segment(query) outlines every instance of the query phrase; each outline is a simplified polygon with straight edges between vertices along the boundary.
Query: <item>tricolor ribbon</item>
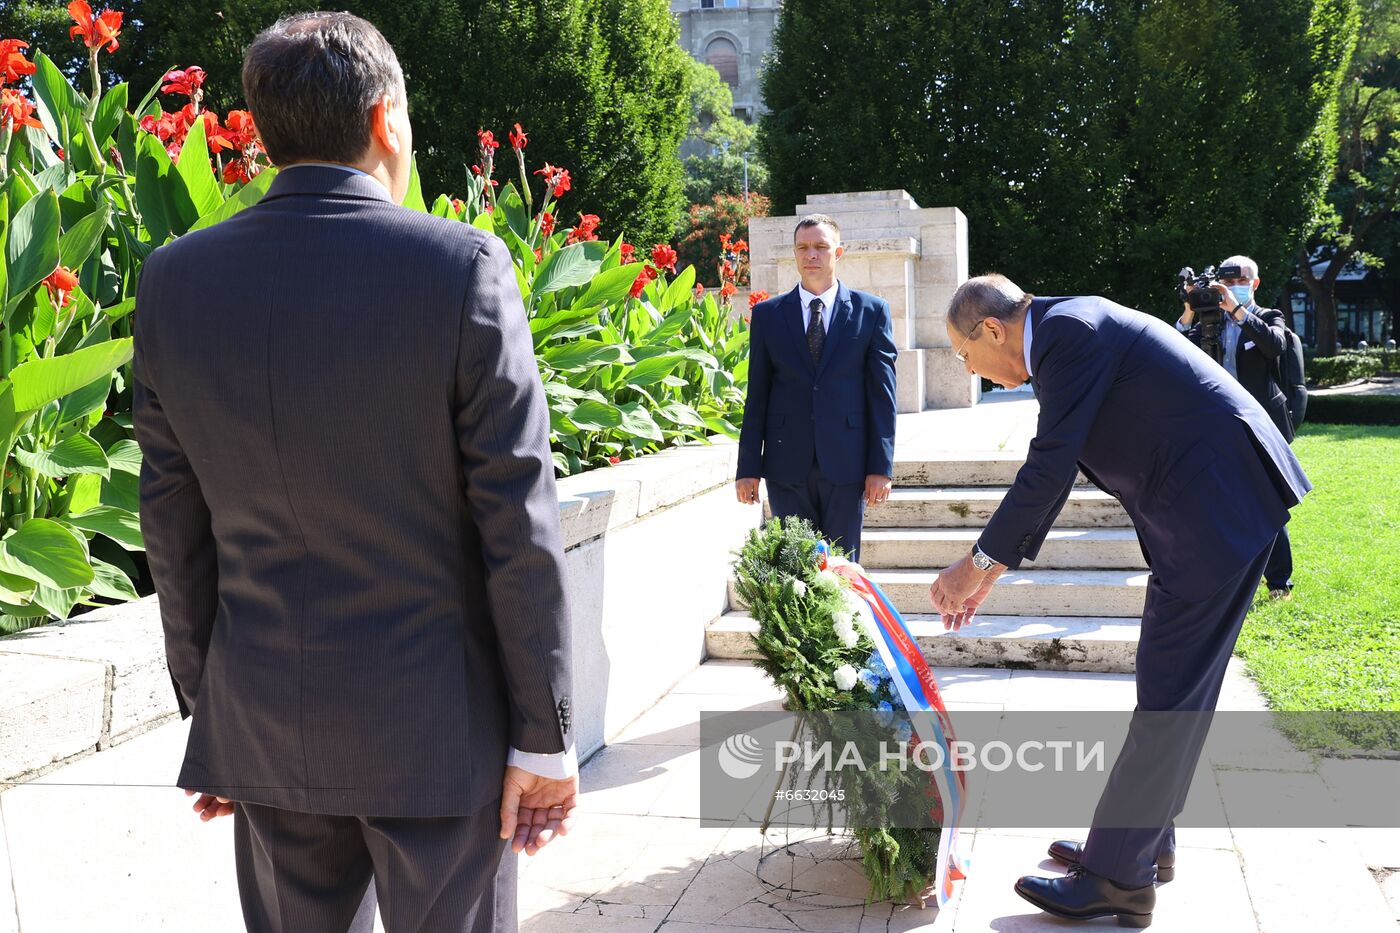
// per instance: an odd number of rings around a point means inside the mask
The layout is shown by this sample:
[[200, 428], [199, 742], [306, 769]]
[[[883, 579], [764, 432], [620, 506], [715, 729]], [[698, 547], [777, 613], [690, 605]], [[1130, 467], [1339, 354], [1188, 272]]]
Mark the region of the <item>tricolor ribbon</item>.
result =
[[832, 554], [824, 541], [819, 546], [820, 569], [837, 571], [850, 582], [853, 592], [860, 597], [860, 606], [853, 605], [891, 676], [893, 684], [908, 714], [916, 741], [941, 746], [943, 765], [932, 773], [938, 797], [930, 811], [941, 827], [935, 878], [937, 902], [940, 909], [953, 895], [953, 882], [965, 878], [971, 862], [958, 853], [958, 833], [966, 801], [966, 774], [953, 768], [955, 760], [949, 743], [956, 741], [951, 720], [931, 670], [898, 611], [876, 584], [867, 577], [858, 566]]

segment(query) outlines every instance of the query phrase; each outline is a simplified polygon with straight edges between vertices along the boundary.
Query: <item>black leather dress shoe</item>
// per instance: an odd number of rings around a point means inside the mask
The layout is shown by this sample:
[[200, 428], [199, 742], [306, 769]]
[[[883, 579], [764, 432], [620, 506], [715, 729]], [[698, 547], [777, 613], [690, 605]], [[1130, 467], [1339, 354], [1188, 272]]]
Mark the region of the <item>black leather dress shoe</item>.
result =
[[[1047, 851], [1050, 858], [1067, 865], [1074, 865], [1080, 863], [1082, 852], [1082, 843], [1068, 840], [1059, 840], [1052, 843]], [[1174, 880], [1174, 872], [1175, 852], [1170, 852], [1159, 855], [1157, 863], [1157, 881], [1162, 884]]]
[[1085, 920], [1108, 916], [1116, 916], [1119, 927], [1145, 928], [1151, 925], [1156, 896], [1155, 885], [1128, 888], [1093, 873], [1076, 864], [1063, 878], [1024, 876], [1015, 885], [1016, 892], [1026, 900], [1047, 913], [1069, 920]]

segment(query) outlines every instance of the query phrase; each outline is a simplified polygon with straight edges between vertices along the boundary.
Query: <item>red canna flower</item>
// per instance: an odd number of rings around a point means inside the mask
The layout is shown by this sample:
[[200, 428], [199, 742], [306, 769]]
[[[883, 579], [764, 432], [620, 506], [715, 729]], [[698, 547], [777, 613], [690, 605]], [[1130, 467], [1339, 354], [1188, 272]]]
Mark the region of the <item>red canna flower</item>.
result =
[[65, 307], [69, 303], [71, 291], [78, 286], [79, 282], [77, 275], [70, 269], [59, 265], [51, 275], [42, 280], [42, 284], [48, 289], [52, 301], [59, 308]]
[[614, 455], [608, 457], [608, 463], [615, 465], [621, 462], [620, 457]]
[[767, 300], [770, 296], [768, 292], [763, 290], [751, 292], [748, 299], [749, 308], [752, 310], [756, 305], [763, 301]]
[[721, 234], [719, 238], [721, 246], [723, 251], [727, 252], [731, 250], [731, 245], [732, 239], [731, 235], [726, 233], [727, 234]]
[[636, 262], [635, 253], [635, 246], [629, 243], [623, 242], [620, 247], [620, 261], [622, 265], [630, 264]]
[[179, 69], [168, 71], [162, 79], [165, 83], [161, 89], [163, 93], [177, 94], [193, 98], [201, 91], [202, 86], [206, 79], [206, 72], [199, 66], [191, 66], [186, 69]]
[[22, 50], [28, 47], [29, 43], [16, 39], [2, 39], [0, 43], [0, 83], [13, 83], [23, 76], [33, 74], [36, 69], [36, 65], [25, 58]]
[[66, 9], [77, 24], [70, 28], [70, 38], [81, 37], [88, 48], [95, 51], [106, 45], [109, 52], [115, 52], [119, 47], [118, 38], [124, 14], [110, 9], [94, 18], [90, 5], [86, 0], [73, 0]]
[[703, 298], [706, 290], [704, 284], [697, 284], [694, 289], [694, 297], [698, 300]]
[[500, 147], [491, 130], [479, 129], [477, 135], [480, 147], [484, 150], [494, 150]]
[[599, 239], [596, 230], [600, 222], [598, 215], [590, 214], [580, 214], [579, 223], [571, 230], [567, 242], [571, 244], [583, 241], [591, 241]]
[[737, 289], [732, 282], [727, 281], [721, 286], [720, 293], [722, 298], [727, 299], [733, 296], [737, 291]]
[[204, 123], [207, 146], [210, 152], [214, 153], [235, 148], [234, 144], [225, 131], [220, 125], [218, 115], [210, 111], [206, 111], [200, 115]]
[[462, 200], [455, 197], [451, 199], [451, 204], [454, 212], [460, 214], [464, 210], [465, 204]]
[[545, 163], [544, 168], [535, 171], [534, 174], [543, 175], [546, 186], [553, 189], [552, 193], [553, 197], [558, 198], [571, 189], [570, 175], [568, 170]]
[[721, 273], [722, 278], [728, 279], [734, 276], [736, 270], [734, 265], [730, 260], [726, 259], [722, 262]]
[[252, 179], [246, 161], [240, 158], [232, 160], [225, 164], [222, 175], [224, 184], [246, 183]]
[[516, 150], [523, 150], [526, 146], [529, 139], [519, 123], [515, 123], [515, 127], [514, 131], [509, 133], [509, 140], [512, 147]]
[[[35, 107], [22, 93], [16, 90], [6, 88], [0, 90], [0, 130], [7, 126], [14, 130], [21, 126], [27, 126], [42, 129], [42, 123], [32, 117]], [[60, 149], [60, 158], [63, 157]]]
[[630, 297], [634, 298], [639, 298], [649, 283], [655, 279], [658, 273], [650, 264], [645, 264], [633, 284], [630, 291]]
[[59, 159], [62, 160], [66, 159], [65, 150], [61, 147], [56, 147], [56, 154]]
[[543, 236], [547, 237], [553, 234], [556, 222], [554, 215], [548, 211], [542, 211], [540, 218], [540, 231]]
[[483, 173], [479, 165], [474, 164], [470, 167], [473, 174], [480, 175]]
[[543, 252], [541, 247], [536, 247], [534, 250], [535, 260], [536, 258], [537, 263], [542, 261], [543, 256]]
[[667, 268], [673, 275], [676, 271], [677, 252], [667, 244], [659, 244], [654, 246], [651, 252], [652, 261], [658, 270]]
[[240, 110], [231, 110], [224, 121], [224, 134], [231, 144], [238, 149], [244, 149], [253, 148], [261, 151], [261, 144], [258, 138], [255, 124], [252, 116], [248, 111]]
[[747, 252], [749, 248], [746, 240], [741, 239], [733, 242], [733, 250], [737, 253], [742, 253]]

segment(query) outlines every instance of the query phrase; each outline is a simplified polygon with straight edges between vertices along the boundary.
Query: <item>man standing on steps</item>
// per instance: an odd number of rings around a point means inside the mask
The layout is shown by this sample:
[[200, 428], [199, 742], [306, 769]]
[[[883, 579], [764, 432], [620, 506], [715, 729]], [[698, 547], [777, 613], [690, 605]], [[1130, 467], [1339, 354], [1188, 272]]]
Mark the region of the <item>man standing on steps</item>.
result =
[[1121, 925], [1148, 926], [1155, 903], [1154, 881], [1168, 881], [1174, 872], [1174, 819], [1182, 809], [1237, 636], [1279, 531], [1311, 485], [1270, 416], [1238, 382], [1167, 324], [1099, 297], [1033, 298], [1000, 274], [970, 279], [955, 292], [945, 322], [958, 358], [968, 370], [1010, 388], [1030, 380], [1040, 404], [1039, 423], [1024, 466], [970, 554], [939, 574], [930, 595], [947, 628], [958, 628], [970, 621], [1001, 573], [1035, 556], [1074, 486], [1077, 470], [1121, 501], [1138, 532], [1150, 571], [1136, 661], [1137, 711], [1095, 814], [1087, 842], [1055, 842], [1049, 855], [1072, 866], [1064, 878], [1023, 877], [1015, 884], [1018, 894], [1049, 913], [1072, 920], [1116, 915]]
[[766, 478], [770, 504], [775, 517], [797, 516], [808, 520], [825, 539], [846, 549], [858, 561], [864, 508], [888, 499], [892, 481], [896, 416], [894, 344], [889, 306], [883, 299], [848, 288], [837, 279], [837, 265], [844, 251], [837, 222], [824, 214], [803, 216], [794, 233], [794, 247], [801, 283], [787, 294], [758, 304], [752, 314], [748, 389], [739, 445], [736, 492], [740, 503], [759, 503], [759, 478]]

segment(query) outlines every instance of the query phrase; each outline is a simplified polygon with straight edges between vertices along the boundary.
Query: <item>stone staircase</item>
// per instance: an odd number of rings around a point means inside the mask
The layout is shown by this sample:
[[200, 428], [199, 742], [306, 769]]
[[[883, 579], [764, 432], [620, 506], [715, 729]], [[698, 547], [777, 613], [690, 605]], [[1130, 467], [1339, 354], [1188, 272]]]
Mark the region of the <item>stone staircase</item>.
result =
[[[888, 502], [867, 512], [861, 563], [900, 611], [931, 664], [942, 666], [985, 666], [1132, 673], [1148, 573], [1130, 521], [1118, 502], [1080, 479], [1035, 561], [1002, 575], [972, 625], [959, 632], [946, 632], [929, 604], [929, 589], [939, 570], [967, 553], [1008, 489], [1024, 459], [1003, 455], [946, 454], [897, 460], [894, 490]], [[758, 628], [730, 583], [729, 611], [710, 625], [705, 642], [710, 658], [751, 658], [751, 638]]]

